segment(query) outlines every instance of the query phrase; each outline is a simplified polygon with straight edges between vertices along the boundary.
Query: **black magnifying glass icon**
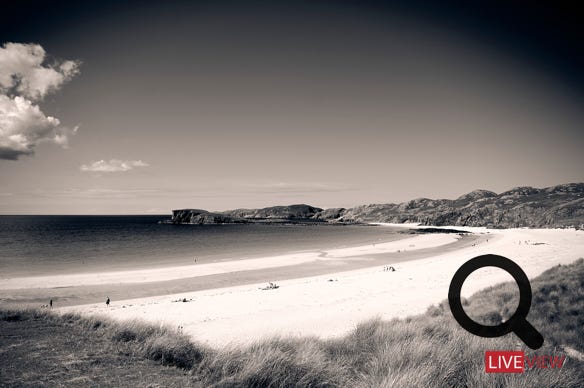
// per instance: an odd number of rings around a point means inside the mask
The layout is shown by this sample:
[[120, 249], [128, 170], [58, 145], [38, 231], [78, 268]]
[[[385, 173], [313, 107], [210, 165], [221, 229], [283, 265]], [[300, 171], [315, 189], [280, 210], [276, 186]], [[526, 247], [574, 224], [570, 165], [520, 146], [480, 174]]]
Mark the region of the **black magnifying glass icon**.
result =
[[[475, 335], [489, 338], [503, 336], [513, 331], [530, 349], [539, 349], [543, 344], [544, 338], [526, 319], [531, 306], [532, 292], [529, 280], [521, 268], [513, 261], [503, 256], [488, 254], [475, 257], [462, 265], [455, 273], [449, 287], [448, 297], [450, 308], [455, 319], [464, 329]], [[477, 323], [468, 316], [463, 308], [461, 300], [461, 289], [467, 277], [476, 270], [488, 266], [500, 268], [509, 273], [514, 279], [519, 287], [520, 297], [518, 308], [510, 319], [496, 326], [488, 326]]]

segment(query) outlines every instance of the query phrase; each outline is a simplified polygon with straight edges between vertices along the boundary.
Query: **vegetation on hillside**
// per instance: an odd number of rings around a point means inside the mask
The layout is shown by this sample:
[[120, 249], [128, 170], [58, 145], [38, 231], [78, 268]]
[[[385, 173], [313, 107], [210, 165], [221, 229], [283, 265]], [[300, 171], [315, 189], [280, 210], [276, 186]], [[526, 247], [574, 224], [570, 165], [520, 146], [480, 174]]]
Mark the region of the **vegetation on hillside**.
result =
[[399, 204], [383, 204], [360, 206], [344, 210], [337, 220], [341, 222], [390, 222], [394, 223], [417, 222], [426, 225], [442, 226], [450, 225], [499, 228], [529, 227], [534, 228], [550, 228], [567, 227], [584, 228], [584, 183], [572, 183], [545, 188], [519, 187], [499, 194], [483, 190], [476, 190], [453, 200], [420, 198]]

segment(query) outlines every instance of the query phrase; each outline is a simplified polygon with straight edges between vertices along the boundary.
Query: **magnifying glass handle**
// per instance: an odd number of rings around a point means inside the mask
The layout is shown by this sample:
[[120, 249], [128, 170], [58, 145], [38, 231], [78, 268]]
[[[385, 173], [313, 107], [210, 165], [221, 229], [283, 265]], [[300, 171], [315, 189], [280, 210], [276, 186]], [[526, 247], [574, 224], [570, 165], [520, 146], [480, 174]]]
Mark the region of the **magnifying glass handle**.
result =
[[543, 345], [544, 339], [542, 335], [526, 320], [524, 320], [514, 329], [514, 333], [530, 348], [534, 350], [539, 349]]

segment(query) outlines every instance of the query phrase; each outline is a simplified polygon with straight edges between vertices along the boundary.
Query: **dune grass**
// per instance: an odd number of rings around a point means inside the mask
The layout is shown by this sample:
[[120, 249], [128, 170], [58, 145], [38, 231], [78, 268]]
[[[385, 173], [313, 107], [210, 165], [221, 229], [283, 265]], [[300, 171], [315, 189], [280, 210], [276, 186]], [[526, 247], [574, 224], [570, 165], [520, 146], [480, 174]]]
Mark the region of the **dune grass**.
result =
[[[95, 385], [126, 386], [277, 387], [300, 386], [325, 387], [329, 386], [366, 387], [378, 386], [461, 387], [529, 387], [538, 386], [579, 387], [584, 379], [584, 362], [569, 355], [562, 369], [535, 369], [523, 374], [485, 374], [483, 361], [485, 350], [524, 350], [529, 355], [565, 355], [567, 347], [580, 352], [584, 352], [584, 259], [570, 265], [554, 267], [532, 281], [533, 303], [528, 319], [541, 331], [545, 339], [544, 347], [535, 352], [528, 349], [512, 334], [499, 338], [487, 339], [474, 336], [461, 329], [452, 317], [447, 302], [431, 307], [423, 315], [389, 321], [374, 319], [359, 325], [352, 332], [341, 338], [325, 340], [311, 337], [299, 338], [269, 338], [247, 346], [216, 349], [192, 342], [190, 338], [174, 330], [137, 321], [119, 323], [103, 318], [70, 314], [60, 315], [45, 311], [31, 310], [0, 310], [0, 386], [76, 386]], [[495, 324], [509, 317], [517, 303], [514, 284], [501, 284], [479, 292], [463, 303], [468, 314], [486, 323]]]

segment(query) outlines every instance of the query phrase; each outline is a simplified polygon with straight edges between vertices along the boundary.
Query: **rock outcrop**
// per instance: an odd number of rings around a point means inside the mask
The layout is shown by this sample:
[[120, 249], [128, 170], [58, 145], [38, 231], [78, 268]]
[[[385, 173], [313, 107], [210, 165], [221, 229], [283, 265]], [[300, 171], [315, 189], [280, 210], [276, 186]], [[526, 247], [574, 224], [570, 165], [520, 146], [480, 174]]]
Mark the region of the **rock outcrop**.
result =
[[236, 223], [243, 223], [247, 222], [245, 219], [237, 217], [232, 217], [223, 213], [209, 212], [205, 210], [197, 209], [182, 209], [178, 210], [173, 210], [173, 215], [171, 220], [165, 222], [163, 223], [180, 224], [213, 224]]
[[277, 206], [259, 209], [239, 209], [222, 212], [211, 212], [199, 209], [187, 209], [173, 210], [173, 214], [172, 219], [163, 223], [182, 224], [211, 224], [234, 223], [267, 222], [265, 223], [288, 222], [315, 222], [314, 216], [323, 211], [323, 209], [310, 206], [309, 205], [299, 204], [300, 205]]

